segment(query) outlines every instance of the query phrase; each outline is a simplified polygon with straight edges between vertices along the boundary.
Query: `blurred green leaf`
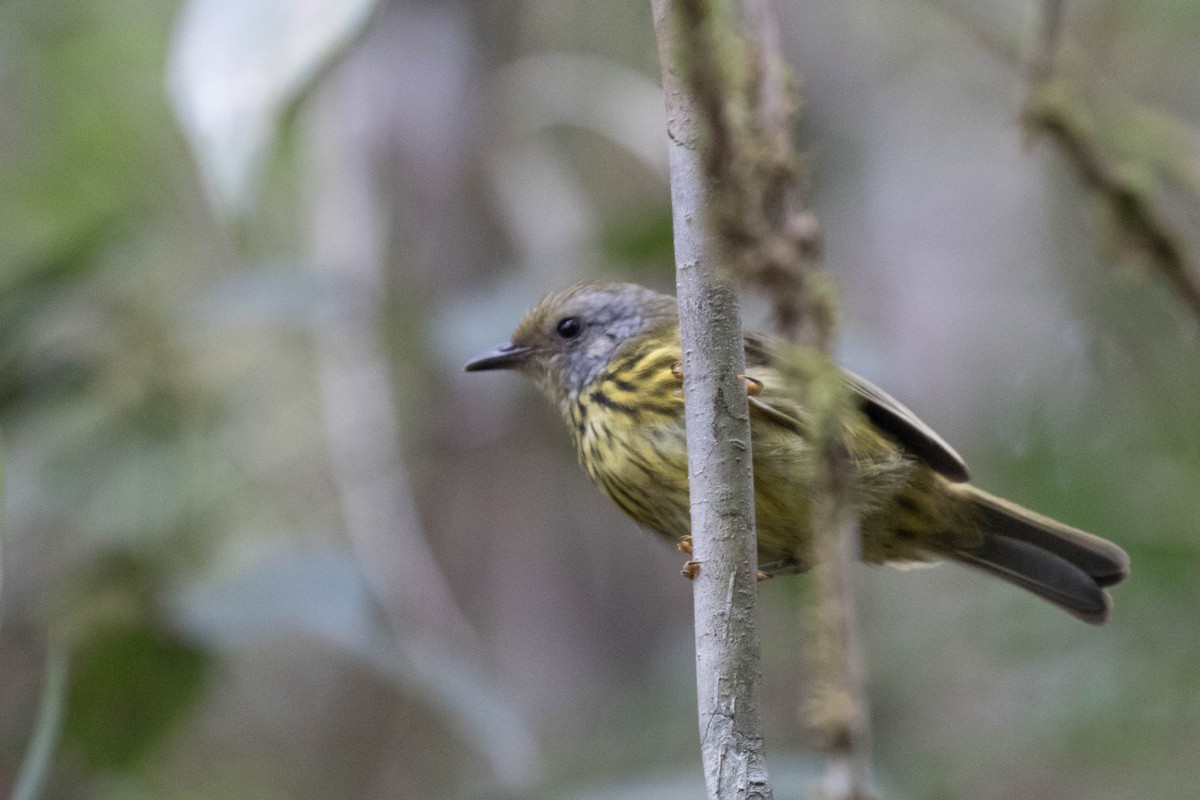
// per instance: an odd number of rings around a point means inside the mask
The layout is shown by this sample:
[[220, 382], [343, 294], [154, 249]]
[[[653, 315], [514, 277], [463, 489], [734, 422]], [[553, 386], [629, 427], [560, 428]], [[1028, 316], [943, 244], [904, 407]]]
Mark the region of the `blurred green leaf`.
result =
[[213, 660], [209, 654], [160, 626], [153, 624], [121, 625], [97, 629], [77, 648], [70, 680], [70, 701], [65, 730], [66, 738], [90, 768], [103, 772], [126, 772], [138, 766], [174, 725], [188, 716], [198, 702], [212, 672]]
[[190, 0], [180, 15], [170, 56], [169, 87], [175, 110], [193, 146], [213, 200], [219, 208], [238, 217], [252, 206], [261, 172], [283, 115], [325, 67], [360, 33], [379, 0]]
[[95, 252], [119, 237], [137, 212], [153, 207], [147, 197], [161, 204], [164, 179], [170, 171], [152, 166], [161, 151], [166, 110], [157, 87], [147, 86], [143, 76], [162, 62], [160, 27], [168, 10], [120, 2], [103, 5], [55, 2], [5, 4], [0, 11], [0, 83], [5, 122], [16, 125], [0, 134], [4, 157], [0, 161], [0, 287], [21, 292], [68, 278], [89, 266]]
[[614, 261], [643, 265], [660, 262], [670, 262], [673, 251], [673, 235], [671, 211], [669, 207], [661, 207], [608, 225], [601, 231], [600, 242], [604, 254]]

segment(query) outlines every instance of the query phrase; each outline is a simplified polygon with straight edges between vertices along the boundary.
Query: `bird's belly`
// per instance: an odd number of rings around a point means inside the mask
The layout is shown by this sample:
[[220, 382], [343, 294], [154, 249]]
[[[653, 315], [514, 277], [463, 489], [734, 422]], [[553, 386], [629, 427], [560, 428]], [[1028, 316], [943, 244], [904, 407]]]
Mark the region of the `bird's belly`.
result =
[[[690, 515], [687, 473], [686, 438], [681, 424], [677, 429], [644, 427], [625, 435], [615, 435], [610, 445], [616, 452], [599, 459], [592, 457], [583, 459], [594, 482], [629, 516], [643, 526], [674, 542], [690, 534]], [[808, 566], [807, 550], [809, 523], [807, 492], [796, 474], [779, 475], [775, 465], [755, 458], [755, 493], [759, 562], [764, 565], [780, 565], [781, 571], [801, 571]], [[602, 468], [592, 468], [599, 462]]]
[[[690, 520], [685, 427], [681, 415], [624, 425], [625, 419], [591, 420], [576, 441], [581, 462], [594, 482], [634, 521], [673, 542], [690, 534]], [[815, 452], [793, 439], [779, 441], [756, 430], [753, 445], [756, 521], [759, 563], [773, 573], [804, 572], [811, 564], [810, 490], [816, 473]], [[892, 525], [877, 514], [908, 481], [910, 468], [895, 464], [882, 476], [869, 469], [859, 475], [859, 490], [873, 497], [858, 509], [863, 512], [864, 558], [870, 562], [912, 557], [891, 534]]]
[[621, 420], [610, 420], [610, 424], [589, 426], [578, 442], [581, 462], [594, 482], [629, 516], [642, 525], [674, 541], [688, 535], [690, 528], [687, 471], [686, 436], [681, 419], [663, 417], [649, 424], [623, 425]]
[[756, 533], [760, 566], [773, 573], [802, 572], [810, 566], [810, 517], [809, 488], [813, 480], [814, 464], [810, 450], [791, 447], [785, 453], [772, 448], [770, 443], [759, 437], [753, 443]]

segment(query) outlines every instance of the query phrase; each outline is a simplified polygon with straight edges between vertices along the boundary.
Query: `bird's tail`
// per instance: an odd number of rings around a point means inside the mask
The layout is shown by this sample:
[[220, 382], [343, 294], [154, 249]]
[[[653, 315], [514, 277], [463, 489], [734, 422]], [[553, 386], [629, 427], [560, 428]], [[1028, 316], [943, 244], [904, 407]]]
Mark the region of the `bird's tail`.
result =
[[983, 538], [980, 546], [960, 549], [952, 553], [958, 560], [981, 569], [1029, 591], [1062, 608], [1083, 621], [1098, 625], [1107, 622], [1112, 603], [1105, 588], [1121, 581], [1129, 572], [1129, 557], [1119, 546], [1094, 535], [1075, 529], [992, 495], [968, 484], [955, 484], [947, 487], [966, 501], [982, 524]]

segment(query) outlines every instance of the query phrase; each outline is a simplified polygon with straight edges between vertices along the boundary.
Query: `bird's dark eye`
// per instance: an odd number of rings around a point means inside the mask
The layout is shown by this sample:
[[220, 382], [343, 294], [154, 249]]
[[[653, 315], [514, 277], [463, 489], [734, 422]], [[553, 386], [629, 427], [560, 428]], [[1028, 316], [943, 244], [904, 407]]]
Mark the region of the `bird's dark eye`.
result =
[[582, 332], [583, 327], [578, 317], [565, 317], [557, 323], [556, 331], [559, 336], [564, 339], [573, 339], [579, 336]]

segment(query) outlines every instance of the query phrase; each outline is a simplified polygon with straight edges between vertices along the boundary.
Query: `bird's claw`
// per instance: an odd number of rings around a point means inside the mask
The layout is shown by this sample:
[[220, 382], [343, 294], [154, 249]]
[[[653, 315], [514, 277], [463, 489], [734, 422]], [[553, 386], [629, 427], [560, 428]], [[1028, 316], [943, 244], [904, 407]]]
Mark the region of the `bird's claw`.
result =
[[676, 546], [679, 551], [687, 555], [691, 555], [693, 552], [693, 547], [692, 538], [690, 535], [686, 535], [677, 540]]
[[699, 575], [700, 569], [700, 562], [692, 560], [685, 563], [680, 573], [688, 580], [694, 580]]
[[[756, 397], [762, 395], [765, 389], [765, 385], [761, 380], [749, 375], [740, 373], [736, 376], [745, 382], [747, 395], [751, 397]], [[682, 382], [683, 378], [682, 363], [677, 361], [672, 364], [670, 371], [673, 377]], [[677, 390], [672, 394], [677, 397], [682, 397], [682, 390]]]
[[743, 374], [739, 374], [736, 376], [746, 382], [746, 387], [747, 395], [753, 397], [760, 396], [766, 387], [762, 381], [751, 376]]

